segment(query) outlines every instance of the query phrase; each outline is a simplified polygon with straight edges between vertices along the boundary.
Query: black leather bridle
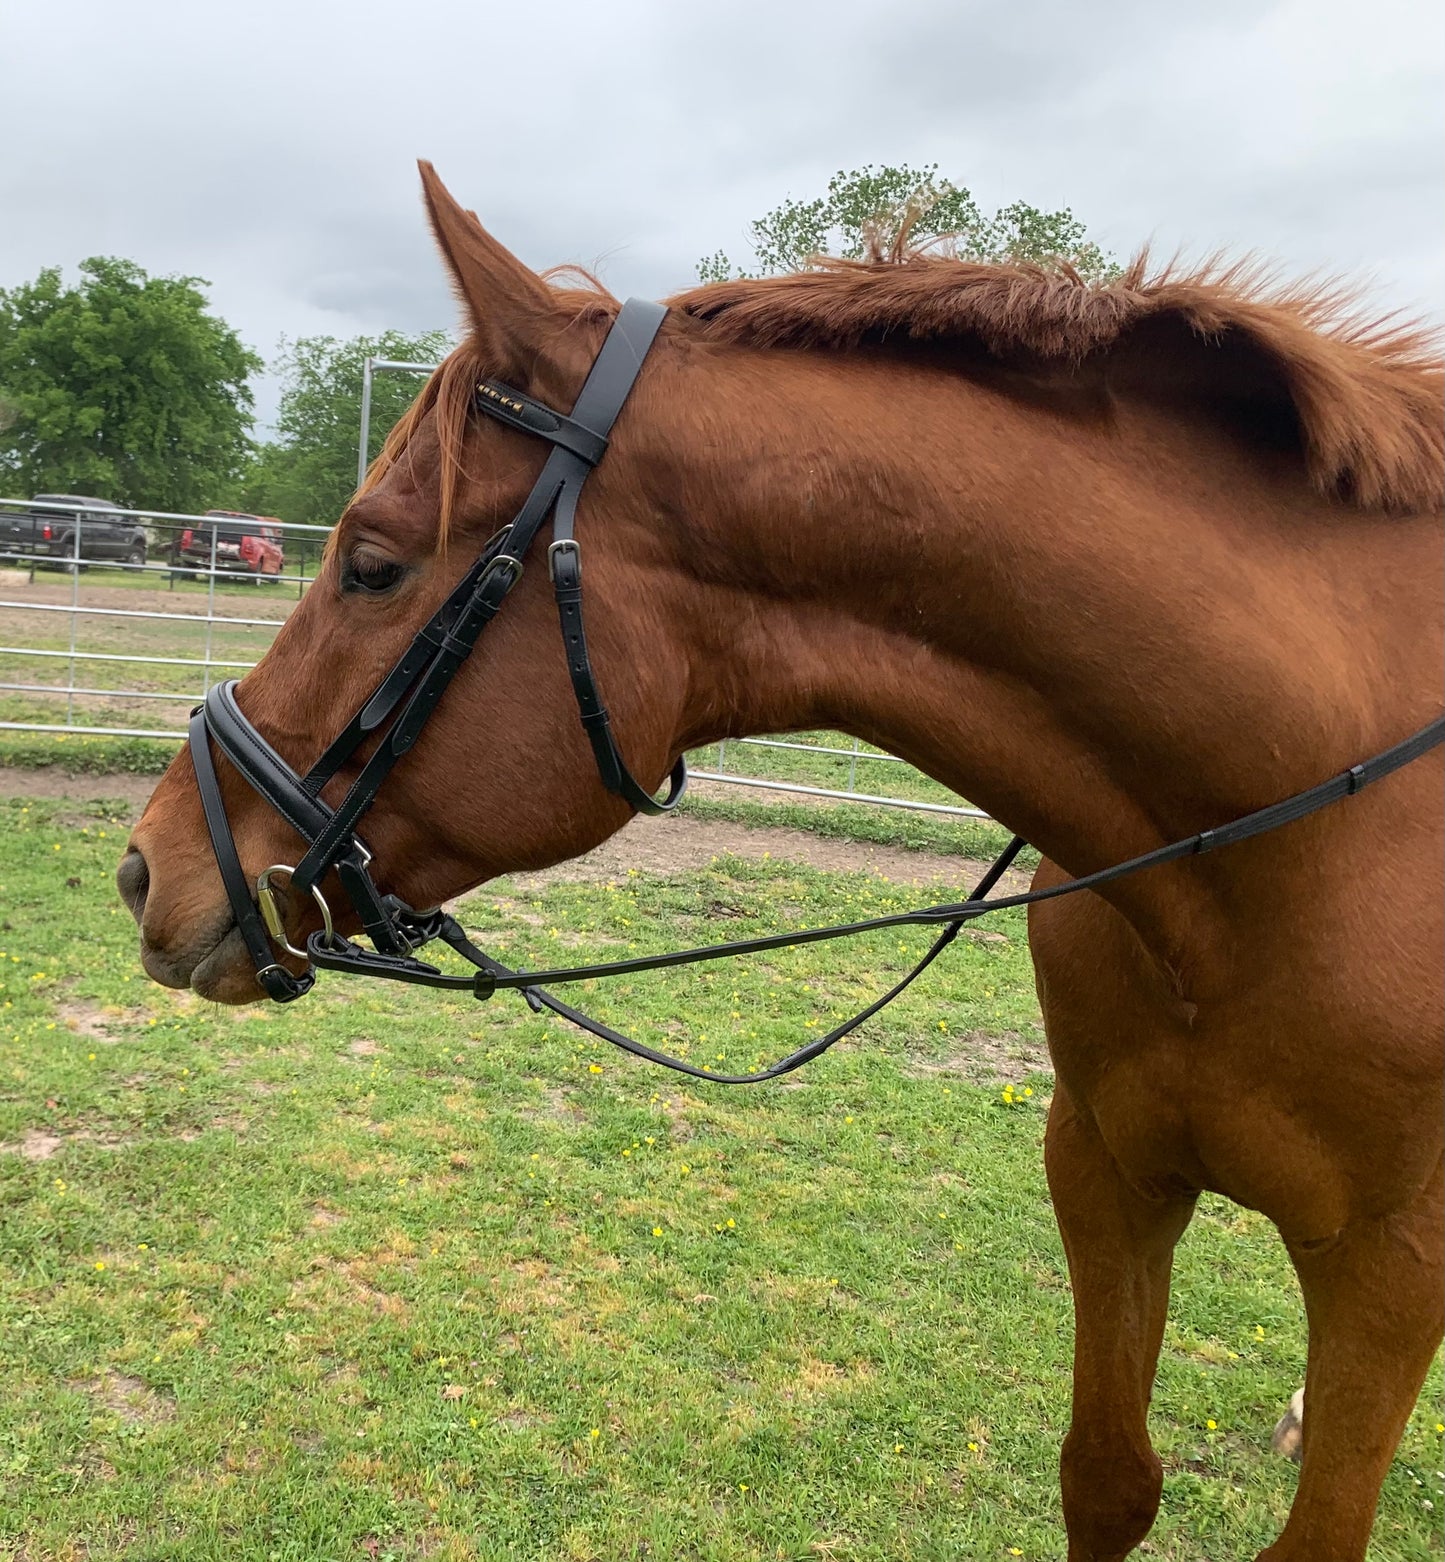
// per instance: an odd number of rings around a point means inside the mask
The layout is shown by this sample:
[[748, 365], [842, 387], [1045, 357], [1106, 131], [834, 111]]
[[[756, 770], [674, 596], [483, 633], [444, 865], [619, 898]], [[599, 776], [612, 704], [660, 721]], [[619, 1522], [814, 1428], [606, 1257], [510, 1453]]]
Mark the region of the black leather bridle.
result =
[[[271, 880], [284, 873], [294, 894], [314, 896], [322, 910], [329, 951], [341, 950], [318, 885], [332, 867], [379, 957], [402, 961], [438, 933], [435, 913], [419, 913], [379, 891], [369, 873], [371, 857], [355, 830], [391, 769], [415, 742], [448, 685], [519, 578], [532, 542], [550, 516], [554, 535], [547, 555], [574, 694], [604, 784], [638, 812], [669, 812], [683, 797], [688, 778], [683, 758], [673, 765], [668, 795], [660, 802], [634, 779], [622, 758], [590, 664], [582, 611], [580, 546], [574, 535], [576, 506], [585, 479], [607, 450], [608, 435], [666, 313], [660, 305], [633, 299], [620, 310], [569, 417], [555, 412], [509, 386], [485, 380], [477, 386], [474, 404], [488, 415], [553, 444], [547, 462], [517, 516], [496, 535], [390, 671], [303, 778], [294, 772], [240, 711], [232, 679], [213, 688], [190, 720], [190, 745], [208, 825], [233, 911], [268, 997], [289, 1002], [310, 988], [311, 976], [296, 978], [273, 957], [272, 938], [303, 958], [309, 954], [286, 946]], [[259, 909], [239, 865], [207, 744], [210, 735], [242, 775], [310, 844], [298, 865], [268, 868], [258, 882]], [[394, 718], [341, 802], [332, 809], [319, 798], [323, 788], [389, 718]]]
[[[611, 431], [665, 315], [664, 307], [634, 298], [621, 308], [569, 416], [558, 413], [508, 385], [485, 379], [476, 387], [476, 409], [553, 447], [518, 515], [496, 535], [366, 701], [305, 775], [299, 776], [241, 713], [232, 680], [211, 689], [190, 720], [189, 744], [211, 841], [235, 920], [268, 997], [289, 1003], [311, 989], [317, 966], [490, 997], [497, 990], [518, 989], [534, 1010], [547, 1009], [624, 1050], [703, 1080], [739, 1085], [779, 1077], [817, 1056], [897, 997], [978, 915], [1101, 887], [1144, 869], [1216, 849], [1283, 826], [1359, 790], [1445, 741], [1445, 716], [1350, 770], [1247, 816], [1066, 883], [1007, 897], [986, 898], [1026, 843], [1016, 835], [965, 900], [857, 922], [626, 960], [528, 973], [515, 972], [489, 958], [441, 909], [418, 911], [376, 887], [357, 827], [395, 763], [412, 747], [451, 680], [523, 572], [525, 556], [550, 517], [553, 537], [547, 555], [572, 687], [602, 782], [637, 812], [660, 814], [677, 807], [687, 787], [686, 761], [677, 757], [662, 801], [636, 782], [621, 754], [591, 666], [582, 611], [581, 549], [574, 533], [577, 503], [586, 477], [604, 456]], [[853, 1017], [764, 1071], [725, 1076], [658, 1052], [579, 1012], [540, 985], [632, 973], [827, 940], [905, 924], [942, 926], [922, 959], [893, 987]], [[264, 869], [253, 891], [239, 861], [210, 748], [213, 739], [249, 785], [309, 843], [300, 863]], [[300, 950], [288, 942], [273, 880], [285, 875], [290, 892], [314, 897], [324, 922]], [[372, 949], [338, 935], [319, 884], [333, 867]], [[380, 739], [342, 800], [333, 809], [319, 794], [369, 738]], [[472, 965], [470, 973], [453, 975], [415, 957], [418, 949], [439, 938]], [[277, 958], [275, 945], [309, 962], [307, 972], [296, 977]]]

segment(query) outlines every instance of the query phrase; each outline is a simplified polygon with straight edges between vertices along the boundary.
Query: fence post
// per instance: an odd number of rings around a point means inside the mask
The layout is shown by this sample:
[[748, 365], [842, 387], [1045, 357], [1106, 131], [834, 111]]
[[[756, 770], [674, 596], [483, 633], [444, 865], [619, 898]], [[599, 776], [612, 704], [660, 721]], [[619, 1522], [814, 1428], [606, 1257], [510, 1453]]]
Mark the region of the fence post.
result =
[[67, 727], [73, 725], [77, 640], [79, 614], [75, 611], [79, 606], [79, 592], [81, 557], [80, 541], [81, 525], [81, 511], [74, 512], [72, 535], [72, 604], [69, 667], [66, 722]]
[[208, 592], [208, 608], [206, 617], [205, 662], [203, 682], [203, 693], [208, 695], [211, 684], [211, 672], [212, 660], [217, 565], [218, 523], [213, 521], [211, 525], [210, 574]]
[[370, 428], [374, 357], [368, 354], [364, 362], [361, 403], [359, 448], [358, 454], [357, 488], [364, 482], [368, 465], [369, 428]]

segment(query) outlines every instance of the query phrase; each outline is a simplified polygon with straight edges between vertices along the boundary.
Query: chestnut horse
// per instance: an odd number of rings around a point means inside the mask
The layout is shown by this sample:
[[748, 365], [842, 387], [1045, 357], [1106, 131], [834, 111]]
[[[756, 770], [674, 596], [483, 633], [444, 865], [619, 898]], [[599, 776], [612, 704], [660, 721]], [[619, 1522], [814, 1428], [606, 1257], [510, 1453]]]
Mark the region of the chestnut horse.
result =
[[[1393, 744], [1439, 713], [1442, 663], [1441, 379], [1423, 334], [1354, 323], [1320, 290], [1270, 294], [1239, 270], [1084, 285], [1070, 274], [907, 256], [702, 288], [676, 298], [581, 504], [592, 652], [627, 762], [645, 784], [659, 783], [679, 753], [727, 736], [828, 726], [887, 748], [973, 800], [1045, 853], [1039, 883], [1082, 874], [1274, 802]], [[1358, 796], [1267, 836], [1032, 909], [1030, 937], [1057, 1083], [1047, 1131], [1046, 1165], [1072, 1278], [1077, 1321], [1072, 1424], [1061, 1453], [1063, 1504], [1072, 1562], [1123, 1558], [1149, 1531], [1162, 1486], [1145, 1421], [1167, 1308], [1172, 1252], [1204, 1188], [1268, 1215], [1299, 1272], [1310, 1324], [1301, 1480], [1271, 1562], [1360, 1562], [1386, 1469], [1442, 1333], [1442, 767], [1438, 750]], [[547, 447], [474, 411], [478, 377], [500, 378], [553, 407], [570, 407], [618, 308], [600, 291], [555, 289], [505, 252], [423, 167], [430, 219], [470, 320], [468, 340], [437, 371], [341, 519], [320, 577], [239, 691], [245, 713], [294, 767], [308, 766], [531, 488]], [[535, 560], [365, 821], [381, 887], [430, 906], [499, 874], [573, 858], [618, 830], [630, 810], [602, 784], [576, 715], [545, 573]], [[119, 873], [152, 977], [228, 1003], [255, 999], [257, 982], [218, 876], [187, 752], [160, 782]], [[220, 782], [246, 871], [297, 860], [297, 838], [223, 761]], [[291, 939], [305, 933], [308, 907], [292, 906]]]

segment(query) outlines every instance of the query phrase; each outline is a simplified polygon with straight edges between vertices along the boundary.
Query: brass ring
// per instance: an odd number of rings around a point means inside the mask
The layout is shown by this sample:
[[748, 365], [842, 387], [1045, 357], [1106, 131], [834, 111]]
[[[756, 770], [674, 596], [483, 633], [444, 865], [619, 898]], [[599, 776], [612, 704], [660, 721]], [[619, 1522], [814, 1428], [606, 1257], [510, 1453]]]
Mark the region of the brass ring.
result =
[[[292, 946], [286, 935], [284, 923], [276, 903], [276, 893], [270, 882], [273, 875], [283, 874], [289, 877], [294, 876], [295, 868], [288, 865], [271, 865], [257, 877], [256, 886], [258, 907], [268, 933], [274, 941], [290, 954], [309, 961], [308, 951]], [[312, 884], [310, 892], [321, 913], [326, 942], [331, 945], [335, 940], [333, 921], [329, 908], [318, 887]]]

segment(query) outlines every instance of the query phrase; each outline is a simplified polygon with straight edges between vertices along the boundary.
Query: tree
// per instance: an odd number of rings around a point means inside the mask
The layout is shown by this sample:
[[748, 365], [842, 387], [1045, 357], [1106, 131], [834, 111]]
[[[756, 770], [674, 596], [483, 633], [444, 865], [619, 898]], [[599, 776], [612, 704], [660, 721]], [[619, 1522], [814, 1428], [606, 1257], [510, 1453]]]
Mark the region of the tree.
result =
[[[305, 337], [282, 343], [280, 358], [271, 366], [284, 381], [275, 424], [277, 439], [258, 447], [243, 491], [249, 507], [297, 522], [332, 525], [340, 516], [355, 489], [364, 361], [369, 356], [399, 361], [435, 363], [455, 346], [445, 330], [411, 336], [389, 330], [379, 336], [341, 340], [328, 336]], [[402, 416], [420, 389], [421, 376], [401, 371], [384, 371], [373, 378], [369, 458], [375, 456], [391, 426]]]
[[750, 225], [758, 268], [751, 273], [736, 268], [721, 249], [698, 263], [698, 275], [705, 282], [806, 270], [820, 256], [860, 259], [880, 248], [885, 253], [900, 234], [913, 243], [934, 238], [945, 252], [973, 261], [1066, 261], [1087, 278], [1107, 280], [1121, 269], [1087, 234], [1083, 224], [1067, 209], [1045, 213], [1021, 201], [1002, 208], [986, 219], [968, 189], [939, 177], [937, 163], [921, 169], [869, 165], [831, 177], [825, 194], [807, 202], [790, 198]]
[[128, 259], [96, 257], [81, 262], [79, 284], [66, 286], [59, 268], [45, 268], [34, 281], [0, 292], [0, 487], [14, 493], [71, 491], [98, 494], [130, 506], [190, 512], [226, 500], [249, 455], [252, 397], [247, 378], [263, 366], [226, 322], [210, 310], [203, 280], [190, 277], [152, 277]]

